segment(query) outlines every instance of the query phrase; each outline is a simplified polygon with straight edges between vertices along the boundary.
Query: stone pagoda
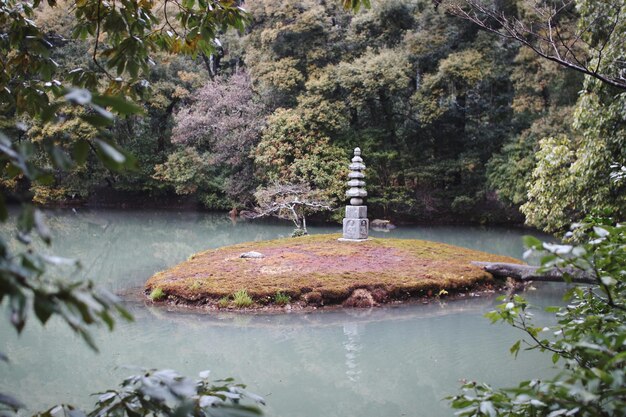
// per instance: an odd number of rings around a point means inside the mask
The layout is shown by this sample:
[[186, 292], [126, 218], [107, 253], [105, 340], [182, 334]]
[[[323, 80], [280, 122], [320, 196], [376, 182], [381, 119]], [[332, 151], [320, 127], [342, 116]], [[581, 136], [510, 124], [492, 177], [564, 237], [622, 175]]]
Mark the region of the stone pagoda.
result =
[[368, 238], [369, 222], [367, 215], [367, 208], [363, 200], [367, 195], [365, 188], [364, 174], [365, 166], [361, 157], [361, 151], [358, 147], [354, 149], [354, 155], [352, 162], [349, 166], [350, 171], [348, 184], [349, 188], [345, 195], [350, 198], [349, 205], [346, 206], [345, 215], [343, 222], [343, 236], [340, 241], [363, 241]]

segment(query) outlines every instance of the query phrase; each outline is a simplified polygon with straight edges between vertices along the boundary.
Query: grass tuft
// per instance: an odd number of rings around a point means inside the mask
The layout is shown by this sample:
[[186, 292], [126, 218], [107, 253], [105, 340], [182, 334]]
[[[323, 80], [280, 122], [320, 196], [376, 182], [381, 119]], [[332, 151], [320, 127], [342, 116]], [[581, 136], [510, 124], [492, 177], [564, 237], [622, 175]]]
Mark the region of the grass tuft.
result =
[[238, 290], [233, 296], [233, 304], [238, 308], [245, 308], [250, 306], [254, 303], [252, 299], [248, 294], [246, 290]]
[[162, 288], [158, 287], [151, 291], [150, 295], [149, 293], [149, 298], [153, 301], [158, 301], [166, 297], [166, 295]]
[[219, 308], [227, 308], [230, 304], [231, 301], [229, 296], [226, 296], [219, 299], [218, 304]]
[[275, 304], [280, 305], [285, 305], [291, 302], [291, 298], [289, 295], [279, 292], [277, 292], [274, 298], [274, 300]]

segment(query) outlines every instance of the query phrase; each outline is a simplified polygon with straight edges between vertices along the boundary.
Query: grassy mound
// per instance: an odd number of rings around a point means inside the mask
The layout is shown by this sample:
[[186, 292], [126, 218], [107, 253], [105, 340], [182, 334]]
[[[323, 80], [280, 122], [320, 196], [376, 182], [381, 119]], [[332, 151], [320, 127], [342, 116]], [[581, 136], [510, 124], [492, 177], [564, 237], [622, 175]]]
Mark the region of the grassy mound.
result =
[[[443, 290], [450, 294], [488, 287], [494, 284], [492, 276], [478, 267], [471, 265], [470, 261], [505, 262], [520, 262], [515, 259], [440, 243], [417, 240], [373, 238], [363, 242], [338, 242], [339, 235], [314, 235], [259, 242], [250, 242], [203, 252], [191, 256], [189, 260], [151, 277], [145, 285], [146, 294], [164, 294], [157, 299], [194, 304], [204, 304], [217, 308], [259, 308], [268, 305], [284, 305], [311, 306], [341, 304], [352, 306], [365, 306], [397, 300], [436, 295]], [[264, 258], [240, 258], [241, 253], [255, 251], [263, 254]]]

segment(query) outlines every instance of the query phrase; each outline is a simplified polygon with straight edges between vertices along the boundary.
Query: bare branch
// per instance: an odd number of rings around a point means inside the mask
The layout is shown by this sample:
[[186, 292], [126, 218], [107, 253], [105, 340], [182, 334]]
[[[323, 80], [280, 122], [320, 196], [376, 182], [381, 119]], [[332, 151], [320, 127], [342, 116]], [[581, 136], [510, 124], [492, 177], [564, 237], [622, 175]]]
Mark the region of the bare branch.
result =
[[269, 216], [273, 216], [284, 219], [292, 220], [295, 226], [306, 233], [306, 215], [315, 212], [334, 210], [329, 201], [317, 190], [312, 190], [307, 184], [277, 184], [258, 190], [255, 194], [258, 205], [255, 210], [256, 214], [251, 218], [256, 218]]
[[110, 79], [114, 79], [111, 75], [99, 62], [97, 58], [97, 55], [99, 47], [99, 43], [101, 24], [102, 17], [101, 16], [101, 12], [102, 0], [98, 0], [97, 7], [96, 26], [95, 41], [94, 48], [92, 56], [92, 60], [97, 67]]
[[[524, 22], [520, 19], [508, 17], [503, 13], [485, 6], [481, 0], [462, 0], [456, 1], [448, 0], [445, 4], [447, 13], [472, 22], [482, 29], [507, 39], [514, 40], [529, 48], [542, 57], [563, 66], [590, 76], [619, 89], [626, 90], [626, 80], [618, 75], [614, 76], [601, 70], [601, 63], [604, 57], [604, 52], [611, 37], [615, 35], [619, 20], [620, 10], [609, 28], [607, 39], [600, 46], [594, 46], [584, 40], [584, 35], [592, 31], [600, 22], [600, 17], [596, 17], [587, 25], [576, 33], [571, 43], [566, 42], [562, 32], [559, 28], [559, 19], [571, 5], [573, 1], [564, 1], [558, 8], [536, 7], [535, 12], [541, 21]], [[580, 43], [584, 43], [585, 51], [577, 51], [574, 46]]]

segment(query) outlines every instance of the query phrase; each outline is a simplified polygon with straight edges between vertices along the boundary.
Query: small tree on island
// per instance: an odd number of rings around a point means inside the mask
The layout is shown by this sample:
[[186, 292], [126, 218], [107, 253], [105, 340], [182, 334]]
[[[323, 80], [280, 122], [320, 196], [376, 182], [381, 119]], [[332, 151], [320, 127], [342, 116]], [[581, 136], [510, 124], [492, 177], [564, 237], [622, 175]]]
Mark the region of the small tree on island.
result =
[[334, 210], [329, 199], [319, 190], [314, 190], [307, 184], [284, 184], [276, 183], [268, 187], [261, 188], [254, 194], [258, 205], [255, 209], [254, 219], [267, 216], [274, 216], [283, 219], [291, 220], [296, 227], [292, 235], [294, 237], [308, 234], [306, 222], [306, 215], [318, 212], [325, 211]]

